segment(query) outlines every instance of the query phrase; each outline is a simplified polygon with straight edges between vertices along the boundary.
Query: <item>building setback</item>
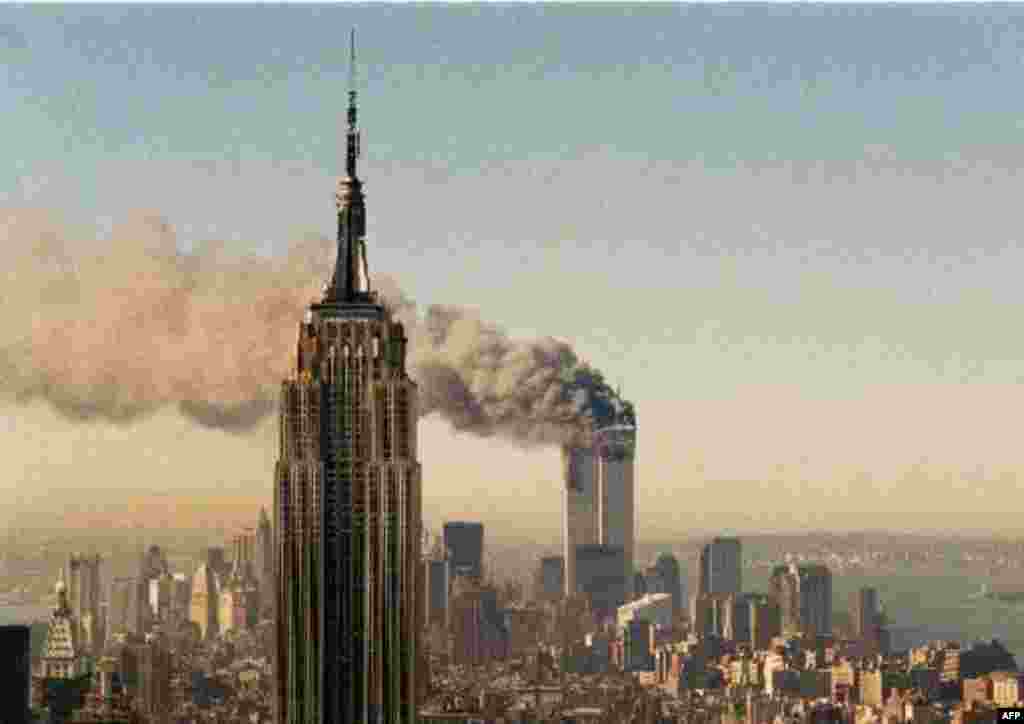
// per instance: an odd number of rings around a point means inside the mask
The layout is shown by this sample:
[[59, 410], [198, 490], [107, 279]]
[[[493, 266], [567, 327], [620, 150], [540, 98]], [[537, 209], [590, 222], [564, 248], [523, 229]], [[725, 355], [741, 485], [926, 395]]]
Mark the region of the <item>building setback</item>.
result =
[[407, 337], [385, 303], [371, 290], [366, 255], [364, 198], [356, 167], [359, 147], [354, 89], [349, 94], [346, 176], [339, 181], [336, 197], [338, 216], [338, 253], [334, 273], [321, 300], [310, 307], [300, 328], [293, 377], [282, 384], [280, 411], [280, 452], [275, 474], [276, 601], [275, 702], [277, 724], [412, 723], [418, 719], [417, 673], [424, 609], [416, 583], [419, 578], [422, 518], [417, 440], [417, 391], [406, 370]]

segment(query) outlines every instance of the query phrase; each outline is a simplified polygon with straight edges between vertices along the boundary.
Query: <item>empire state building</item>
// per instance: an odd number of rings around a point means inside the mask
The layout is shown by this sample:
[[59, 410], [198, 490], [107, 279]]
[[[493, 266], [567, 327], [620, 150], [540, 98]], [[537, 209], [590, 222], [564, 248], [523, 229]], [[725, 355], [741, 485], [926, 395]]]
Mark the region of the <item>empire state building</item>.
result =
[[349, 91], [346, 173], [336, 188], [338, 254], [332, 277], [320, 301], [311, 305], [299, 329], [295, 370], [282, 386], [280, 410], [280, 453], [275, 472], [276, 590], [275, 712], [277, 724], [413, 724], [417, 719], [417, 665], [420, 628], [416, 574], [421, 542], [421, 472], [417, 457], [417, 391], [406, 370], [407, 340], [403, 326], [371, 288], [366, 253], [364, 197], [356, 166], [360, 151], [355, 89]]

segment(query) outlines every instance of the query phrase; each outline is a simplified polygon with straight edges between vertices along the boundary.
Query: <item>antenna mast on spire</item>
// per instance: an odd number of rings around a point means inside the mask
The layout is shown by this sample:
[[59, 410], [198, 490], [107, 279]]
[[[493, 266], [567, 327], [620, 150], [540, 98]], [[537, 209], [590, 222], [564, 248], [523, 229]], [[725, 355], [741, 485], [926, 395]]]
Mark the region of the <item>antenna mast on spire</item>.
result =
[[357, 126], [357, 105], [356, 70], [355, 29], [352, 28], [350, 35], [349, 97], [346, 170], [349, 178], [356, 178], [356, 162], [360, 154], [360, 136]]
[[350, 57], [346, 147], [345, 174], [339, 179], [335, 197], [338, 214], [338, 253], [333, 277], [324, 294], [324, 301], [347, 303], [372, 301], [374, 297], [370, 288], [365, 238], [365, 208], [361, 182], [357, 173], [357, 160], [360, 155], [361, 145], [357, 113], [355, 31], [350, 34]]

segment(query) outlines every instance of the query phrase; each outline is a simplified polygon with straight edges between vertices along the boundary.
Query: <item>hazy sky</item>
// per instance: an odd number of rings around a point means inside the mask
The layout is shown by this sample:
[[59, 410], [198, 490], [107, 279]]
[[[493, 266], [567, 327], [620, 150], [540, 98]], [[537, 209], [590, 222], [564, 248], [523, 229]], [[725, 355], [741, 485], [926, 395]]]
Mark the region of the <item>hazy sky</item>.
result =
[[[467, 305], [519, 336], [567, 338], [636, 402], [640, 424], [638, 469], [641, 534], [683, 533], [699, 528], [900, 526], [922, 528], [1024, 527], [998, 512], [1018, 498], [1024, 341], [1018, 331], [1024, 306], [1017, 170], [1024, 158], [1024, 9], [1012, 6], [609, 6], [105, 7], [0, 7], [0, 207], [41, 210], [100, 234], [139, 209], [164, 215], [186, 246], [215, 237], [233, 253], [279, 253], [295, 234], [333, 232], [333, 178], [338, 171], [349, 26], [358, 26], [371, 268], [394, 276], [416, 302]], [[245, 437], [194, 428], [170, 410], [129, 428], [66, 422], [41, 404], [3, 407], [0, 472], [1, 517], [92, 507], [120, 519], [139, 501], [182, 503], [181, 517], [198, 519], [197, 501], [234, 505], [270, 502], [276, 423]], [[559, 454], [455, 435], [440, 420], [427, 420], [421, 434], [427, 522], [463, 516], [553, 539], [560, 528]]]

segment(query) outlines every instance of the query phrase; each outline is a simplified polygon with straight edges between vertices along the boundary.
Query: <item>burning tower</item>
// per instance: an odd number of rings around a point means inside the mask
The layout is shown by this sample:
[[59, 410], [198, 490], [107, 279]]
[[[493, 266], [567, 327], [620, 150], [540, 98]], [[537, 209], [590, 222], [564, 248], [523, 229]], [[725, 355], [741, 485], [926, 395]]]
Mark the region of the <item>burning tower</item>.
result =
[[[605, 600], [619, 600], [619, 605], [631, 597], [633, 582], [635, 527], [635, 490], [634, 467], [636, 423], [632, 408], [619, 409], [613, 419], [590, 429], [577, 444], [563, 446], [564, 478], [564, 522], [563, 537], [565, 568], [565, 594], [570, 596], [580, 593], [592, 594], [599, 588]], [[589, 565], [582, 568], [578, 565], [580, 553], [584, 553]]]
[[411, 723], [417, 721], [417, 670], [423, 610], [416, 585], [421, 543], [420, 467], [417, 458], [417, 390], [406, 371], [407, 337], [403, 326], [371, 289], [366, 254], [364, 196], [355, 165], [360, 152], [354, 85], [349, 94], [346, 176], [339, 181], [336, 197], [338, 213], [338, 253], [333, 276], [320, 301], [311, 305], [300, 327], [294, 376], [282, 384], [280, 412], [280, 455], [275, 474], [276, 607], [275, 704], [278, 724]]

